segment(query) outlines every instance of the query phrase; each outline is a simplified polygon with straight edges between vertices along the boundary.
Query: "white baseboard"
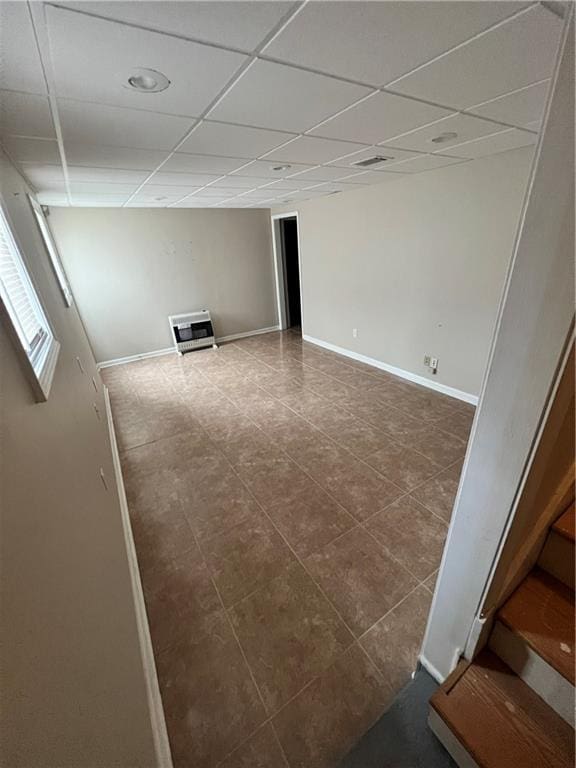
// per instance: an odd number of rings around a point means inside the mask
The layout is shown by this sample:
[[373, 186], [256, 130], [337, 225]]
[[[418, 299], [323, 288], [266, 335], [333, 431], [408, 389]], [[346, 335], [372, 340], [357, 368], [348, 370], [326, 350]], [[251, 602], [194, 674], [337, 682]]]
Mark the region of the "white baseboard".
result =
[[274, 332], [280, 331], [280, 325], [276, 325], [274, 326], [268, 327], [246, 332], [220, 337], [216, 339], [217, 343], [232, 341], [253, 336]]
[[455, 388], [433, 381], [424, 377], [361, 354], [313, 337], [303, 334], [303, 339], [308, 342], [363, 363], [388, 372], [399, 377], [418, 384], [460, 400], [475, 405], [478, 403], [478, 396], [473, 395]]
[[420, 654], [418, 660], [424, 669], [440, 684], [444, 683], [445, 678], [429, 660], [422, 654]]
[[173, 768], [172, 760], [153, 652], [136, 554], [130, 521], [112, 415], [108, 389], [104, 387], [107, 418], [115, 475], [120, 504], [122, 522], [128, 559], [141, 653], [156, 758], [156, 768]]
[[[175, 353], [174, 346], [153, 351], [100, 362], [97, 364], [99, 369], [120, 365], [141, 360]], [[216, 343], [221, 343], [240, 339], [262, 334], [279, 331], [281, 326], [273, 326], [216, 338]]]

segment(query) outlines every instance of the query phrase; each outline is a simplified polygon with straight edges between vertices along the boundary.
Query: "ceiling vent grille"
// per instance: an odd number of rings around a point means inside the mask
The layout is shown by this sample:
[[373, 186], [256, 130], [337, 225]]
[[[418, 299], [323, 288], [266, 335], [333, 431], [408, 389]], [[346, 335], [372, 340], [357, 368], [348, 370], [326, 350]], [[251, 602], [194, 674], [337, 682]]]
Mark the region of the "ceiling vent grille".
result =
[[362, 168], [368, 167], [388, 161], [393, 158], [384, 156], [376, 156], [351, 164], [357, 167], [364, 167]]

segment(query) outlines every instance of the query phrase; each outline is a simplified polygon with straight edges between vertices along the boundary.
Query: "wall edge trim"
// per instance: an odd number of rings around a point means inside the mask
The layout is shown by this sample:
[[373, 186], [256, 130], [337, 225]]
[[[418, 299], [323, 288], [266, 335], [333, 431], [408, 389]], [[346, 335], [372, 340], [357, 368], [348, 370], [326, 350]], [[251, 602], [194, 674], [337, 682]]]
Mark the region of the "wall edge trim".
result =
[[[171, 354], [175, 354], [175, 349], [172, 345], [171, 347], [119, 358], [98, 362], [97, 366], [99, 370], [105, 368], [128, 363], [144, 359]], [[268, 327], [215, 338], [217, 343], [221, 343], [263, 334], [279, 331], [281, 327], [278, 325]]]
[[155, 663], [150, 633], [131, 526], [112, 414], [108, 388], [104, 386], [104, 395], [114, 471], [119, 499], [126, 550], [129, 568], [143, 670], [156, 758], [156, 768], [173, 768], [168, 736]]
[[475, 405], [478, 403], [478, 396], [463, 391], [446, 385], [435, 382], [406, 370], [391, 365], [378, 360], [305, 334], [302, 335], [303, 340], [329, 350], [363, 363], [388, 372], [399, 377], [426, 387], [454, 398]]

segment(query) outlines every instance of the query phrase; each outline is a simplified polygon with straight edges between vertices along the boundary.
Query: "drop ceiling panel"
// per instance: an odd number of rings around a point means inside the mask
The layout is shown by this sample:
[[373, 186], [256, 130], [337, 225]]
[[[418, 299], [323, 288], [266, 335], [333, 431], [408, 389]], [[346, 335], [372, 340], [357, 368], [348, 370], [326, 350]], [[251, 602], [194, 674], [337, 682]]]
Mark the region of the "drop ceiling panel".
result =
[[38, 189], [47, 188], [55, 183], [61, 185], [64, 190], [65, 186], [65, 181], [62, 167], [57, 165], [43, 165], [27, 164], [22, 166], [22, 170], [32, 185]]
[[249, 159], [257, 157], [275, 148], [292, 138], [292, 134], [210, 121], [203, 121], [193, 132], [180, 148], [182, 152], [224, 156], [230, 156]]
[[246, 189], [258, 187], [268, 183], [271, 178], [263, 177], [247, 177], [235, 175], [230, 175], [217, 181], [210, 185], [211, 187], [230, 188], [234, 188], [240, 191]]
[[328, 164], [328, 165], [346, 169], [351, 169], [360, 171], [363, 168], [356, 168], [355, 164], [359, 162], [379, 156], [388, 158], [387, 160], [377, 165], [372, 166], [366, 169], [372, 171], [387, 171], [392, 165], [392, 169], [397, 162], [419, 155], [419, 153], [412, 151], [388, 147], [377, 146], [373, 146], [344, 158], [340, 159]]
[[294, 163], [283, 166], [274, 161], [267, 159], [263, 160], [256, 160], [233, 173], [232, 175], [236, 176], [268, 177], [270, 179], [277, 179], [292, 175], [300, 171], [304, 171], [309, 169], [314, 166], [306, 164]]
[[482, 139], [450, 148], [450, 153], [458, 157], [469, 158], [479, 158], [509, 150], [535, 144], [538, 138], [538, 135], [517, 129], [511, 129]]
[[64, 192], [57, 193], [48, 191], [43, 192], [39, 192], [36, 196], [39, 203], [43, 205], [60, 206], [68, 206], [69, 202], [67, 194]]
[[177, 152], [164, 164], [163, 169], [169, 171], [200, 173], [223, 173], [233, 171], [246, 163], [246, 159], [242, 158], [211, 156], [196, 154], [188, 154]]
[[193, 124], [192, 119], [130, 109], [59, 99], [58, 106], [64, 142], [95, 144], [160, 150], [172, 148]]
[[376, 144], [405, 132], [450, 115], [452, 111], [419, 102], [389, 93], [378, 93], [360, 104], [331, 119], [312, 131], [312, 135], [362, 142], [366, 144]]
[[[52, 58], [57, 94], [64, 97], [180, 115], [197, 116], [206, 108], [247, 58], [243, 55], [120, 24], [49, 6], [47, 12]], [[166, 90], [156, 93], [138, 92], [128, 86], [127, 81], [136, 66], [158, 71], [168, 78], [170, 85]]]
[[274, 193], [273, 193], [268, 190], [261, 189], [257, 189], [242, 193], [241, 192], [240, 198], [245, 199], [253, 199], [258, 200], [271, 199], [274, 197]]
[[[465, 115], [457, 114], [428, 126], [395, 138], [390, 144], [403, 149], [425, 152], [445, 151], [450, 146], [498, 132], [503, 130], [503, 126], [488, 121]], [[446, 134], [446, 141], [435, 143], [432, 139]], [[456, 134], [453, 138], [448, 138], [448, 134]], [[387, 149], [387, 145], [383, 145], [380, 149]]]
[[311, 2], [266, 49], [266, 55], [322, 71], [376, 85], [383, 85], [483, 30], [527, 5], [527, 3], [501, 2]]
[[315, 169], [312, 169], [303, 173], [299, 174], [291, 179], [292, 181], [300, 183], [302, 187], [313, 183], [326, 182], [337, 180], [352, 173], [352, 171], [346, 168], [326, 166], [322, 166]]
[[494, 98], [551, 76], [564, 21], [538, 4], [519, 16], [394, 83], [394, 90], [405, 94], [462, 109]]
[[304, 132], [326, 118], [356, 101], [369, 93], [369, 89], [308, 72], [261, 60], [257, 60], [209, 115], [214, 119], [254, 126], [297, 132]]
[[520, 127], [526, 127], [533, 123], [538, 123], [541, 119], [544, 112], [550, 81], [544, 81], [503, 96], [499, 98], [471, 108], [469, 111], [479, 116], [494, 119]]
[[66, 142], [66, 159], [69, 164], [81, 166], [151, 171], [160, 165], [168, 156], [168, 151], [154, 151], [129, 147], [102, 146], [95, 144], [86, 144]]
[[[137, 193], [136, 197], [142, 197], [149, 196], [153, 197], [164, 196], [179, 198], [191, 194], [200, 189], [201, 185], [184, 185], [180, 186], [170, 185], [165, 185], [152, 183], [148, 183]], [[152, 182], [156, 181], [152, 178]]]
[[56, 164], [60, 163], [60, 155], [58, 145], [56, 140], [31, 139], [16, 137], [8, 137], [2, 140], [8, 152], [15, 162], [28, 162], [37, 163]]
[[345, 142], [308, 136], [302, 136], [283, 147], [268, 154], [266, 159], [315, 165], [322, 164], [363, 149], [363, 145], [350, 142]]
[[0, 46], [2, 50], [2, 65], [0, 69], [0, 88], [9, 89], [39, 94], [46, 93], [46, 87], [27, 2], [0, 2], [0, 31]]
[[73, 205], [81, 207], [120, 207], [129, 199], [129, 195], [115, 194], [101, 194], [97, 195], [93, 193], [87, 194], [81, 194], [79, 193], [71, 195], [72, 199]]
[[233, 188], [216, 188], [211, 186], [209, 187], [205, 187], [198, 191], [197, 196], [204, 198], [215, 198], [224, 199], [234, 197], [243, 192], [243, 189]]
[[341, 180], [341, 184], [370, 185], [388, 183], [402, 178], [403, 174], [397, 173], [389, 173], [373, 171], [366, 171], [342, 178]]
[[61, 3], [67, 7], [134, 24], [182, 36], [208, 41], [246, 50], [252, 50], [282, 18], [292, 6], [292, 2], [215, 2], [211, 1], [177, 2], [165, 1], [159, 2], [79, 2]]
[[426, 171], [462, 162], [464, 161], [460, 158], [433, 154], [428, 155], [421, 155], [417, 158], [405, 161], [398, 165], [398, 169], [405, 173], [413, 173]]
[[299, 181], [299, 177], [295, 177], [293, 178], [285, 179], [265, 185], [272, 195], [273, 194], [281, 193], [287, 191], [293, 191], [298, 190], [308, 182]]
[[92, 194], [96, 197], [102, 195], [112, 194], [128, 196], [136, 190], [138, 185], [136, 183], [130, 184], [99, 182], [80, 182], [74, 181], [70, 183], [70, 190], [73, 195], [88, 195]]
[[203, 174], [185, 173], [167, 172], [162, 169], [153, 175], [150, 180], [150, 183], [154, 184], [170, 186], [186, 186], [201, 187], [219, 178], [219, 174]]
[[82, 182], [106, 182], [111, 184], [122, 183], [137, 185], [143, 182], [149, 175], [147, 171], [129, 170], [125, 169], [92, 167], [72, 166], [68, 164], [68, 176], [71, 181]]
[[182, 189], [174, 188], [174, 192], [169, 192], [162, 188], [156, 189], [150, 186], [147, 186], [135, 195], [130, 202], [139, 203], [145, 202], [165, 205], [175, 202], [188, 195], [192, 194], [196, 190], [193, 188], [186, 188]]
[[45, 96], [18, 93], [10, 91], [0, 91], [0, 135], [16, 135], [32, 137], [55, 138], [55, 133], [48, 100]]

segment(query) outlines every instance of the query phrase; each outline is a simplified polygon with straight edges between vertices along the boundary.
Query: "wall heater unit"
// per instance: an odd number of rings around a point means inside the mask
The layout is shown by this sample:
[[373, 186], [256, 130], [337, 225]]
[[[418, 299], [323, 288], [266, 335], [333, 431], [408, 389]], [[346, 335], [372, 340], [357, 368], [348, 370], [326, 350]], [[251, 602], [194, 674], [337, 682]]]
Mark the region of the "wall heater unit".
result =
[[203, 310], [194, 312], [175, 315], [169, 317], [169, 322], [175, 345], [177, 352], [181, 355], [186, 352], [211, 346], [217, 348], [209, 310]]

